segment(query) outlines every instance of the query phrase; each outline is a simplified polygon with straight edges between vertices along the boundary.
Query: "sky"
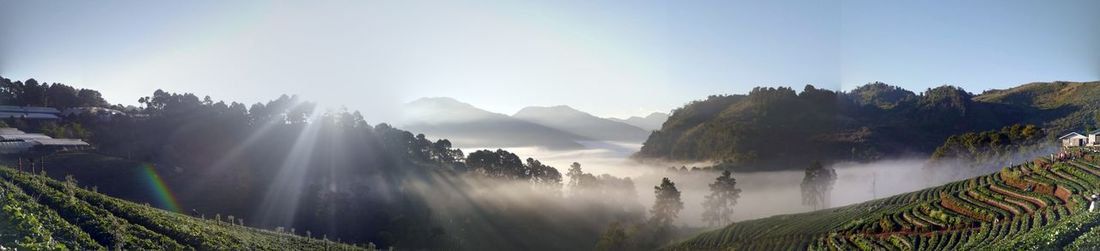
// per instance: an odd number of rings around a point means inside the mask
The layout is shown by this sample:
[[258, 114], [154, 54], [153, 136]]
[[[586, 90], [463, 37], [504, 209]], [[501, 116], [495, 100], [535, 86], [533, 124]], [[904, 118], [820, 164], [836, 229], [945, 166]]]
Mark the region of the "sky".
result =
[[756, 86], [792, 86], [799, 90], [805, 84], [836, 90], [849, 90], [866, 82], [881, 81], [916, 91], [949, 83], [976, 92], [1036, 81], [1100, 81], [1100, 1], [1085, 0], [919, 1], [737, 1], [511, 1], [507, 0], [455, 1], [28, 1], [0, 1], [0, 76], [19, 80], [30, 78], [100, 90], [111, 103], [134, 104], [157, 89], [249, 103], [271, 100], [282, 94], [297, 94], [326, 106], [361, 110], [371, 123], [395, 119], [397, 107], [416, 98], [448, 96], [494, 112], [511, 114], [526, 106], [568, 105], [600, 116], [627, 117], [672, 109], [709, 95], [744, 93]]

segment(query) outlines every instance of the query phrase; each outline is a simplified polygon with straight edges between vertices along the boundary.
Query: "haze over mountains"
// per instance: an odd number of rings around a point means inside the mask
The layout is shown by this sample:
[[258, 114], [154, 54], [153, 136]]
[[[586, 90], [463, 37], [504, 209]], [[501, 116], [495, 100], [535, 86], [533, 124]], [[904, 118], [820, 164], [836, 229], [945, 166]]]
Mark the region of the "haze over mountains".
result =
[[600, 117], [563, 105], [547, 107], [533, 106], [524, 108], [512, 116], [487, 111], [451, 98], [442, 97], [416, 99], [404, 106], [403, 117], [398, 124], [403, 128], [424, 133], [431, 136], [449, 138], [456, 146], [475, 147], [512, 147], [533, 146], [554, 149], [577, 149], [584, 148], [582, 142], [605, 141], [640, 143], [647, 138], [654, 124], [659, 125], [667, 115], [655, 113], [644, 118], [638, 117], [619, 121]]
[[560, 105], [562, 106], [544, 107], [535, 106], [523, 108], [511, 117], [577, 134], [591, 139], [600, 140], [632, 142], [643, 142], [650, 132], [645, 129], [626, 123], [598, 117], [575, 109], [568, 106]]
[[654, 112], [644, 117], [633, 116], [626, 119], [612, 118], [608, 118], [609, 120], [621, 122], [625, 123], [650, 131], [660, 129], [663, 123], [668, 120], [669, 116], [667, 113]]

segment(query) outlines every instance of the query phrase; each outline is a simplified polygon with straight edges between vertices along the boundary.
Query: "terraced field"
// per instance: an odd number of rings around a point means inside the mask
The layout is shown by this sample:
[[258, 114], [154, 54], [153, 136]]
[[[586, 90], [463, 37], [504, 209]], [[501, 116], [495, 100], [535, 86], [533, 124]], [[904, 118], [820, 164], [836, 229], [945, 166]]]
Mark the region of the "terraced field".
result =
[[107, 249], [140, 250], [359, 250], [359, 247], [323, 240], [245, 227], [233, 223], [201, 219], [153, 208], [114, 198], [79, 188], [72, 182], [62, 182], [0, 166], [0, 247], [38, 250], [103, 250]]
[[1071, 149], [1056, 160], [1037, 159], [1025, 164], [1004, 168], [999, 172], [913, 192], [843, 207], [800, 214], [784, 215], [735, 223], [721, 229], [703, 233], [665, 248], [669, 250], [883, 250], [1021, 250], [1088, 249], [1100, 248], [1100, 213], [1087, 213], [1087, 196], [1100, 191], [1100, 154], [1088, 149]]

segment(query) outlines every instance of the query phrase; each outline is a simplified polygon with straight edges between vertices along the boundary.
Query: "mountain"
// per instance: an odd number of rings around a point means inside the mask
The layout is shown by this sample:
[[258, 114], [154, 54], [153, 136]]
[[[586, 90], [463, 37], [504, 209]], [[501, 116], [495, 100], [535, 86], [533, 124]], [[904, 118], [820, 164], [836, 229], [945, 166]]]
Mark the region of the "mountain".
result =
[[80, 188], [74, 181], [63, 182], [0, 166], [0, 204], [4, 205], [0, 215], [0, 247], [34, 250], [103, 250], [110, 249], [233, 250], [317, 250], [334, 248], [356, 250], [365, 250], [358, 247], [315, 238], [251, 228], [242, 226], [244, 219], [207, 215], [205, 219], [171, 212], [110, 197]]
[[660, 129], [663, 123], [669, 119], [669, 115], [665, 113], [655, 112], [643, 117], [633, 116], [626, 119], [612, 118], [608, 118], [609, 120], [621, 122], [629, 124], [643, 129], [647, 131], [651, 131], [655, 130]]
[[1005, 168], [998, 172], [912, 192], [852, 205], [798, 214], [781, 215], [735, 223], [719, 229], [705, 232], [666, 247], [665, 250], [981, 250], [1093, 250], [1100, 245], [1100, 215], [1088, 212], [1089, 202], [1083, 197], [1100, 187], [1100, 154], [1071, 151], [1073, 157], [1052, 161], [1042, 158], [1020, 165]]
[[596, 140], [601, 140], [631, 142], [640, 142], [645, 140], [649, 133], [647, 130], [625, 123], [597, 117], [567, 106], [540, 107], [533, 106], [524, 108], [516, 113], [512, 117], [585, 137]]
[[1028, 84], [1005, 90], [992, 90], [976, 95], [954, 86], [931, 88], [917, 94], [901, 88], [881, 83], [873, 83], [859, 87], [849, 92], [839, 92], [806, 86], [801, 93], [787, 87], [772, 88], [758, 87], [746, 95], [715, 95], [674, 110], [662, 128], [651, 134], [635, 157], [691, 161], [718, 161], [742, 170], [799, 169], [814, 161], [860, 161], [911, 155], [928, 156], [950, 136], [967, 132], [992, 130], [1015, 124], [1036, 124], [1052, 134], [1073, 130], [1079, 130], [1093, 123], [1100, 105], [1100, 82], [1053, 82]]
[[401, 123], [404, 129], [421, 132], [436, 137], [447, 138], [457, 146], [470, 147], [512, 147], [535, 146], [559, 149], [573, 149], [583, 147], [577, 142], [591, 140], [590, 138], [498, 113], [489, 112], [451, 98], [439, 97], [441, 98], [422, 98], [406, 104], [403, 111], [404, 117]]

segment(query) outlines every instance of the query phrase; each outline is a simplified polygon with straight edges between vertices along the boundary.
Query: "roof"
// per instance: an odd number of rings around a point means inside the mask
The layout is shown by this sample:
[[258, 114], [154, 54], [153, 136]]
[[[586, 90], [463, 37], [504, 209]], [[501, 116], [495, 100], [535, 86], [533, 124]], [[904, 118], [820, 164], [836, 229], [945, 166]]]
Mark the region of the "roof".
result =
[[38, 145], [49, 146], [89, 146], [90, 144], [79, 139], [66, 139], [60, 138], [56, 139], [52, 138], [48, 138], [44, 139], [32, 139], [27, 141], [32, 142]]
[[0, 118], [13, 118], [36, 119], [59, 119], [58, 115], [51, 113], [27, 113], [4, 111], [0, 111]]
[[0, 128], [0, 135], [9, 135], [20, 134], [24, 134], [26, 133], [16, 128]]
[[60, 119], [60, 117], [54, 114], [40, 113], [27, 113], [25, 117], [23, 118], [30, 119]]
[[1068, 138], [1080, 136], [1081, 137], [1085, 137], [1085, 136], [1079, 133], [1075, 132], [1071, 132], [1071, 133], [1065, 135], [1058, 138], [1059, 139], [1066, 139]]
[[42, 134], [28, 133], [24, 133], [22, 134], [14, 134], [0, 135], [0, 140], [10, 141], [11, 140], [19, 140], [40, 139], [48, 139], [52, 137], [50, 137]]
[[126, 115], [122, 112], [117, 110], [107, 108], [97, 107], [75, 107], [67, 109], [61, 113], [62, 116], [77, 115], [86, 113], [95, 114], [118, 115]]
[[0, 105], [0, 112], [25, 113], [42, 113], [57, 114], [61, 112], [55, 108], [49, 107], [17, 106], [4, 105]]
[[27, 113], [16, 112], [12, 112], [4, 111], [0, 110], [0, 118], [20, 118], [25, 116], [26, 114]]
[[1098, 130], [1094, 130], [1090, 132], [1087, 132], [1087, 134], [1092, 135], [1096, 134], [1100, 134], [1100, 129], [1096, 129]]

